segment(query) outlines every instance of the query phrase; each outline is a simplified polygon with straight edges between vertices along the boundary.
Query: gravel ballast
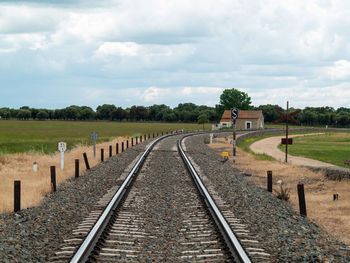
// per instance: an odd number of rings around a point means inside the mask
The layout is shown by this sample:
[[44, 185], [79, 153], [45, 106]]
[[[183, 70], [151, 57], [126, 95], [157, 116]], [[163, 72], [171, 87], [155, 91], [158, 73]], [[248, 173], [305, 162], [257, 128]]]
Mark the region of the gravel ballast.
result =
[[[341, 249], [347, 247], [330, 236], [318, 226], [297, 214], [287, 202], [278, 199], [246, 178], [239, 169], [235, 169], [227, 162], [223, 164], [216, 152], [203, 143], [206, 135], [187, 137], [185, 144], [189, 155], [207, 176], [221, 197], [231, 208], [235, 215], [248, 225], [250, 231], [260, 243], [266, 252], [270, 253], [274, 262], [349, 262], [350, 258], [345, 256]], [[145, 148], [148, 141], [131, 148], [115, 156], [96, 166], [77, 179], [73, 178], [58, 187], [57, 192], [46, 197], [40, 206], [23, 210], [19, 212], [0, 215], [0, 262], [47, 262], [61, 246], [64, 240], [70, 237], [73, 229], [90, 213], [93, 204], [97, 201], [115, 184], [120, 184], [120, 176], [128, 166]]]
[[71, 236], [72, 231], [90, 211], [93, 204], [99, 200], [113, 185], [121, 183], [118, 180], [124, 170], [139, 154], [145, 150], [145, 146], [151, 141], [144, 142], [146, 143], [139, 144], [120, 153], [92, 168], [77, 179], [73, 178], [62, 184], [57, 188], [57, 192], [49, 195], [44, 199], [40, 206], [22, 210], [16, 213], [11, 213], [0, 215], [0, 262], [48, 262], [49, 260], [59, 248], [63, 241]]
[[[208, 135], [199, 135], [187, 138], [185, 144], [188, 152], [187, 153], [201, 169], [201, 173], [204, 173], [209, 179], [219, 194], [231, 207], [236, 217], [240, 218], [245, 224], [249, 225], [251, 233], [254, 233], [264, 249], [271, 254], [272, 262], [350, 262], [350, 256], [341, 249], [347, 246], [336, 240], [328, 234], [320, 227], [313, 223], [307, 218], [301, 216], [293, 210], [290, 204], [277, 198], [247, 179], [245, 175], [238, 169], [233, 168], [229, 162], [222, 163], [219, 155], [203, 142]], [[219, 134], [219, 136], [227, 136], [228, 134]]]

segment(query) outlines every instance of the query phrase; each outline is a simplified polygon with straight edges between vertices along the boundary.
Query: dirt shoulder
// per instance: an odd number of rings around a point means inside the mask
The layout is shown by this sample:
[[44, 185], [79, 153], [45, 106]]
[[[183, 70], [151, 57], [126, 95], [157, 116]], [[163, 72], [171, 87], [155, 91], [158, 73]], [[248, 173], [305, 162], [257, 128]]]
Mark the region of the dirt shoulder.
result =
[[[314, 172], [310, 170], [291, 163], [286, 164], [279, 161], [273, 161], [257, 160], [254, 155], [248, 153], [238, 148], [236, 164], [234, 166], [241, 169], [247, 174], [249, 179], [253, 181], [262, 188], [266, 189], [267, 182], [266, 175], [268, 170], [273, 171], [273, 188], [278, 191], [280, 190], [277, 181], [282, 179], [284, 188], [290, 188], [290, 202], [295, 210], [299, 212], [297, 193], [297, 185], [299, 182], [304, 184], [308, 218], [325, 229], [329, 233], [350, 246], [350, 206], [347, 200], [350, 200], [350, 180], [346, 179], [339, 181], [332, 181], [325, 178], [324, 174], [320, 172]], [[220, 155], [224, 151], [232, 153], [231, 137], [222, 138], [215, 138], [212, 144], [208, 146], [215, 150]], [[339, 196], [339, 200], [333, 201], [333, 196], [336, 192]], [[231, 156], [229, 161], [233, 165]], [[273, 147], [264, 147], [268, 149]]]

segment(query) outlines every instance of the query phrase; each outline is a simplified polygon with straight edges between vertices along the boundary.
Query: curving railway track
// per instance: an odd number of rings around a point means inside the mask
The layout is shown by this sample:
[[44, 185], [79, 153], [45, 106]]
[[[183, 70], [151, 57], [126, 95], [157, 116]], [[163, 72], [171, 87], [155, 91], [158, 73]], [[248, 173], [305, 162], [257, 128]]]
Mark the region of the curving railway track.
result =
[[205, 186], [182, 146], [181, 140], [190, 135], [177, 134], [160, 137], [149, 144], [146, 149], [130, 167], [130, 172], [124, 175], [125, 179], [120, 185], [112, 187], [108, 193], [93, 207], [89, 217], [85, 219], [72, 234], [72, 238], [66, 240], [60, 251], [56, 252], [55, 262], [192, 262], [269, 262], [269, 256], [258, 246], [258, 242], [250, 237], [248, 228], [235, 217], [233, 213], [225, 208], [225, 203], [218, 196], [213, 188]]

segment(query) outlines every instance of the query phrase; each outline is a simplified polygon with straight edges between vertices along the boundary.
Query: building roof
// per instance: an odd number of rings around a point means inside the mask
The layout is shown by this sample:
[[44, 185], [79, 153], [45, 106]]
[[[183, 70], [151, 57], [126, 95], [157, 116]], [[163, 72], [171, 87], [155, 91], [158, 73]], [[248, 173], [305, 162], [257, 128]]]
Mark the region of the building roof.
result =
[[[252, 110], [240, 110], [239, 113], [238, 119], [258, 119], [263, 116], [262, 111], [260, 110], [256, 111]], [[225, 110], [220, 121], [221, 122], [230, 122], [231, 120], [231, 111], [229, 110]]]

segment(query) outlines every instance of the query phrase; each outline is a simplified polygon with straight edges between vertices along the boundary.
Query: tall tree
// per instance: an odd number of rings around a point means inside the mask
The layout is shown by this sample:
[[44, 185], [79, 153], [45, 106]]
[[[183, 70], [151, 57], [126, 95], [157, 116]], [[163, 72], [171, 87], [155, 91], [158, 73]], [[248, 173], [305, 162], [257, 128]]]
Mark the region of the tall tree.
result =
[[236, 89], [232, 88], [233, 89], [225, 89], [221, 95], [220, 98], [220, 104], [216, 104], [216, 110], [220, 116], [221, 116], [224, 111], [227, 110], [231, 109], [233, 107], [237, 108], [241, 110], [247, 110], [252, 108], [251, 103], [251, 99], [248, 95], [247, 93], [240, 91]]
[[197, 121], [197, 122], [200, 126], [201, 123], [203, 126], [203, 131], [204, 129], [204, 124], [208, 122], [209, 122], [209, 121], [206, 114], [204, 113], [200, 115], [199, 114]]
[[99, 119], [103, 119], [105, 120], [110, 119], [111, 115], [111, 111], [112, 112], [116, 110], [116, 106], [115, 105], [107, 104], [103, 104], [102, 106], [98, 106], [97, 109], [97, 118]]

